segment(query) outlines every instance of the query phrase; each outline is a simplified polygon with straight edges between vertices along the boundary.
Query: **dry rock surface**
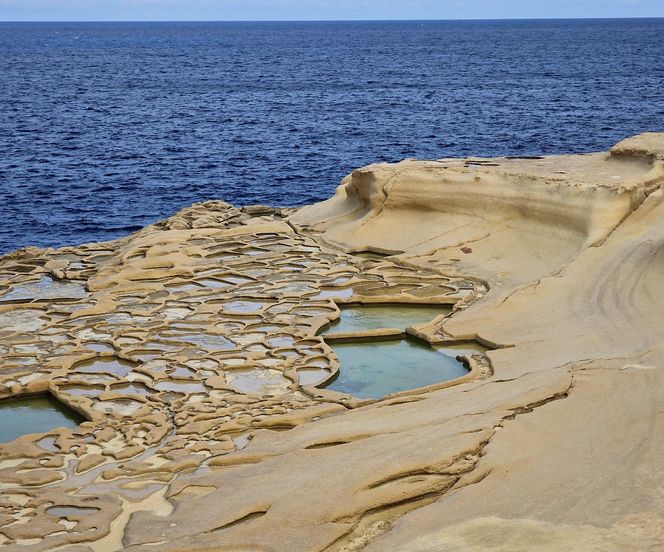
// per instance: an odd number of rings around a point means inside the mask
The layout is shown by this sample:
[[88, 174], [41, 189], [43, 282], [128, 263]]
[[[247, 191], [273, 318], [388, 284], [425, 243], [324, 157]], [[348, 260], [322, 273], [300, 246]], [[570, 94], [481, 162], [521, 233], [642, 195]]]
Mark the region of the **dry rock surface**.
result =
[[[30, 248], [0, 257], [0, 398], [48, 393], [87, 419], [78, 427], [27, 435], [0, 445], [0, 546], [3, 550], [140, 551], [446, 551], [664, 550], [664, 292], [664, 134], [647, 133], [625, 140], [605, 153], [536, 158], [450, 159], [372, 165], [349, 174], [331, 200], [296, 211], [257, 206], [239, 209], [222, 202], [200, 203], [124, 239], [44, 251]], [[452, 306], [452, 311], [407, 331], [429, 343], [482, 343], [489, 351], [466, 357], [466, 377], [369, 401], [324, 388], [341, 370], [333, 349], [318, 332], [337, 317], [344, 303], [420, 303]], [[321, 380], [312, 386], [311, 371], [317, 371]]]

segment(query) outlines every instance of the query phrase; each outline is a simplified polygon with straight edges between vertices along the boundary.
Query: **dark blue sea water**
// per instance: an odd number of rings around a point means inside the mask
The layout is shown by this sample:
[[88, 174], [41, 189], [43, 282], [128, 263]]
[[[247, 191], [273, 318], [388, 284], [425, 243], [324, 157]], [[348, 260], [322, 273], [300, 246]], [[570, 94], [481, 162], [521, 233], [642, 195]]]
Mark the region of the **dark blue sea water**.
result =
[[156, 23], [0, 24], [0, 252], [31, 244], [45, 246], [115, 238], [166, 216], [195, 201], [218, 198], [238, 204], [298, 205], [329, 197], [339, 180], [353, 168], [375, 161], [472, 155], [531, 154], [602, 150], [626, 136], [647, 130], [664, 130], [664, 19], [636, 20], [296, 23]]

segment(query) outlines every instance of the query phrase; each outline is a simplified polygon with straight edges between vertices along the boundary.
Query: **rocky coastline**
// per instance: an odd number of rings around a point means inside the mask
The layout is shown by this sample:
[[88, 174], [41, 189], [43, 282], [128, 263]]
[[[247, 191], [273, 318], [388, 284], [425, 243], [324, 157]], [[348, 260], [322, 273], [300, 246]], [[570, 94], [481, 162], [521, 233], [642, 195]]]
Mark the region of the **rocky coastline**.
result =
[[[0, 257], [0, 403], [39, 395], [72, 411], [80, 423], [24, 435], [0, 445], [0, 546], [3, 550], [140, 551], [448, 551], [661, 550], [664, 545], [664, 386], [662, 325], [664, 269], [664, 134], [646, 133], [619, 142], [609, 152], [532, 158], [448, 159], [369, 165], [346, 177], [330, 200], [297, 210], [256, 206], [237, 208], [221, 201], [202, 202], [120, 240], [54, 249], [28, 248]], [[464, 366], [463, 375], [409, 387], [408, 381], [378, 397], [359, 397], [331, 385], [343, 370], [334, 343], [412, 338]], [[352, 305], [416, 305], [440, 308], [440, 314], [408, 325], [323, 333]], [[12, 414], [3, 414], [3, 424], [16, 423]]]

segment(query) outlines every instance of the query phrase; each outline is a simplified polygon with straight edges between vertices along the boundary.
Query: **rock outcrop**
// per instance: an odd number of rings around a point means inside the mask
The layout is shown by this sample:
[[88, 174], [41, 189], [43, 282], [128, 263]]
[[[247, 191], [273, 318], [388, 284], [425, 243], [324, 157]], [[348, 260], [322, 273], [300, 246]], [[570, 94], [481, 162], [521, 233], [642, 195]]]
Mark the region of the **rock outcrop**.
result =
[[[664, 134], [649, 133], [625, 140], [606, 153], [549, 157], [419, 161], [374, 165], [352, 172], [329, 201], [291, 212], [259, 207], [240, 210], [222, 202], [202, 203], [119, 241], [53, 250], [26, 250], [0, 258], [0, 396], [49, 392], [89, 419], [79, 427], [23, 437], [0, 447], [0, 546], [8, 550], [92, 550], [435, 551], [661, 550], [664, 546], [664, 330]], [[435, 344], [475, 340], [490, 347], [482, 358], [470, 359], [470, 376], [445, 384], [366, 402], [299, 382], [298, 371], [316, 365], [332, 378], [339, 367], [331, 347], [317, 334], [347, 302], [398, 302], [454, 305], [451, 313], [408, 331]], [[256, 387], [249, 392], [238, 383], [248, 378]]]

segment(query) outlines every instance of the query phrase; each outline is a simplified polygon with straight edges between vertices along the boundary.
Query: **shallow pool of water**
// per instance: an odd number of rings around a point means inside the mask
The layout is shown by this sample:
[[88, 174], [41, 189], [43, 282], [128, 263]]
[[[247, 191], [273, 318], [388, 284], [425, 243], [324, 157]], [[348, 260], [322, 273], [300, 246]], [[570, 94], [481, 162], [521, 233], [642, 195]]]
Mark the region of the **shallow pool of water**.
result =
[[105, 387], [86, 386], [76, 385], [67, 385], [59, 387], [59, 391], [63, 393], [72, 395], [90, 397], [97, 397], [105, 391]]
[[281, 372], [277, 370], [260, 368], [249, 368], [245, 369], [236, 369], [229, 372], [226, 377], [230, 385], [241, 393], [272, 395], [276, 395], [284, 393], [288, 391], [288, 386], [291, 382], [283, 376]]
[[232, 284], [223, 281], [212, 278], [206, 278], [204, 279], [197, 280], [198, 283], [206, 287], [216, 289], [228, 287]]
[[324, 299], [328, 298], [339, 299], [348, 299], [352, 296], [354, 292], [353, 288], [337, 288], [333, 289], [327, 289], [323, 290], [317, 295], [312, 299]]
[[263, 302], [250, 300], [237, 300], [228, 302], [224, 306], [225, 310], [229, 312], [242, 313], [254, 313], [262, 310], [267, 304]]
[[109, 373], [117, 377], [123, 378], [127, 376], [137, 364], [115, 357], [98, 357], [78, 363], [74, 366], [75, 373], [90, 373], [94, 374]]
[[236, 346], [234, 343], [222, 335], [201, 333], [197, 334], [182, 335], [180, 339], [187, 342], [209, 351], [218, 351], [232, 349]]
[[[380, 341], [363, 341], [344, 343], [334, 343], [333, 348], [339, 360], [341, 367], [337, 378], [326, 387], [327, 389], [352, 395], [361, 398], [380, 398], [398, 392], [425, 386], [460, 377], [468, 373], [468, 369], [455, 357], [461, 352], [457, 349], [435, 348], [414, 339], [407, 338], [398, 340]], [[469, 345], [466, 350], [470, 351], [474, 348]]]
[[330, 375], [330, 371], [323, 368], [311, 367], [305, 367], [297, 370], [299, 383], [301, 386], [310, 385], [316, 385], [327, 379]]
[[129, 394], [148, 395], [151, 391], [145, 385], [139, 382], [140, 383], [123, 383], [117, 384], [110, 386], [110, 391], [115, 393], [122, 394]]
[[9, 292], [0, 297], [0, 301], [44, 300], [61, 298], [74, 299], [80, 299], [87, 295], [84, 285], [79, 282], [60, 280], [56, 280], [48, 276], [44, 276], [39, 280], [21, 284], [14, 285]]
[[95, 508], [86, 507], [68, 506], [53, 506], [47, 509], [47, 511], [49, 514], [60, 517], [66, 517], [73, 516], [78, 517], [82, 516], [89, 515], [99, 512], [99, 509]]
[[342, 308], [340, 318], [329, 325], [322, 333], [324, 335], [338, 333], [358, 332], [383, 328], [398, 328], [404, 330], [411, 325], [429, 322], [439, 315], [451, 313], [451, 307], [446, 305], [399, 305], [395, 304], [387, 305], [356, 305]]
[[31, 397], [4, 399], [0, 400], [0, 443], [9, 442], [25, 434], [42, 433], [61, 427], [73, 428], [85, 421], [82, 417], [50, 396], [31, 396]]
[[93, 342], [92, 342], [82, 344], [86, 348], [84, 349], [90, 350], [101, 353], [114, 353], [114, 348], [110, 345], [105, 343]]

